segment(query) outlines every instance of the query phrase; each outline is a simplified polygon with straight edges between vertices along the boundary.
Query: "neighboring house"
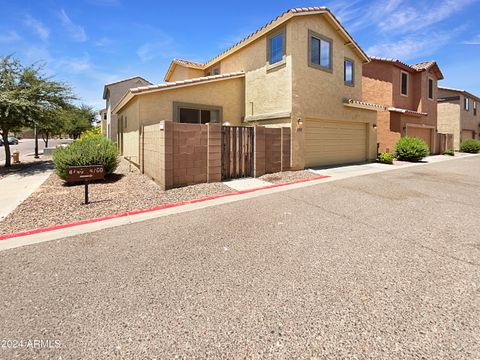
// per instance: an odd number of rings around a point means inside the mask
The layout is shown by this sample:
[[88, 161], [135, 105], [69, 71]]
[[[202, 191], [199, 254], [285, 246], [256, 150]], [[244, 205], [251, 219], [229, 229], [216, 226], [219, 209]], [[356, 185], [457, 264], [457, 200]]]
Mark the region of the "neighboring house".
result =
[[454, 149], [458, 150], [460, 146], [460, 142], [469, 139], [478, 139], [480, 132], [480, 116], [478, 113], [478, 109], [480, 98], [464, 90], [439, 87], [438, 108], [438, 127], [439, 131], [447, 133], [452, 133], [454, 137]]
[[131, 88], [140, 86], [151, 85], [151, 83], [141, 77], [138, 76], [130, 78], [104, 85], [103, 98], [106, 102], [106, 134], [107, 138], [114, 142], [118, 142], [117, 134], [118, 136], [118, 120], [116, 115], [112, 113], [112, 109], [117, 105], [119, 101], [126, 92]]
[[402, 136], [409, 136], [421, 138], [428, 144], [431, 153], [438, 153], [440, 145], [440, 138], [437, 134], [437, 109], [438, 81], [444, 78], [436, 62], [432, 61], [411, 65], [406, 64], [396, 59], [379, 58], [371, 57], [371, 62], [363, 65], [363, 96], [365, 100], [375, 102], [385, 106], [387, 111], [378, 113], [377, 135], [378, 147], [378, 152], [394, 152], [396, 143]]
[[107, 136], [107, 109], [103, 109], [99, 111], [100, 123], [101, 129], [101, 133], [103, 136]]
[[123, 124], [120, 149], [124, 156], [132, 159], [140, 159], [139, 144], [143, 126], [158, 123], [163, 120], [185, 123], [204, 123], [213, 122], [234, 125], [244, 125], [291, 128], [291, 164], [293, 169], [327, 165], [368, 161], [376, 159], [376, 111], [382, 107], [362, 102], [362, 64], [368, 62], [369, 58], [330, 11], [322, 7], [290, 9], [230, 48], [204, 64], [175, 59], [170, 66], [165, 77], [167, 83], [130, 89], [114, 110]]

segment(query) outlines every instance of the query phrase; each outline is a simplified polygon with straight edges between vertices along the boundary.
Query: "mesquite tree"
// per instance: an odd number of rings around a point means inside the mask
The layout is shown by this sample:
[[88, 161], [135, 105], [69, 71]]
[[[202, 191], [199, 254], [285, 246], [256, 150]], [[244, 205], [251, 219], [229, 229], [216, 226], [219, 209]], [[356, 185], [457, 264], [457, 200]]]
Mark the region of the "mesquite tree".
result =
[[[4, 141], [6, 158], [5, 161], [5, 167], [11, 166], [10, 149], [8, 142], [8, 134], [21, 128], [36, 125], [40, 127], [48, 121], [50, 127], [52, 118], [48, 115], [66, 106], [70, 100], [74, 99], [70, 87], [62, 82], [55, 81], [46, 77], [41, 73], [42, 67], [37, 65], [25, 67], [17, 60], [7, 55], [0, 60], [0, 132]], [[62, 126], [60, 122], [54, 126]]]

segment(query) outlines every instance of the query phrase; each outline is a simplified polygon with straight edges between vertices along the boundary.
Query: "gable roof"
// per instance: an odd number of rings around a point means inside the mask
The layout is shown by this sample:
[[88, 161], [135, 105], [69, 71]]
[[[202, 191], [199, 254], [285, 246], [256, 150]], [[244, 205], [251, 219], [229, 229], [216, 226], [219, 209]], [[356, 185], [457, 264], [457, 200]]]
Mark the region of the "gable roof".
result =
[[108, 88], [117, 84], [129, 81], [138, 79], [143, 81], [149, 84], [153, 84], [152, 83], [140, 76], [136, 76], [132, 77], [116, 81], [116, 82], [109, 83], [104, 85], [103, 98], [104, 99], [106, 99], [106, 95], [107, 91]]
[[[336, 29], [345, 40], [347, 45], [353, 46], [360, 58], [362, 58], [364, 62], [368, 62], [369, 58], [367, 55], [334, 15], [327, 7], [304, 7], [300, 8], [293, 8], [286, 11], [235, 44], [215, 57], [202, 64], [186, 61], [188, 63], [195, 63], [197, 69], [205, 69], [236, 52], [276, 28], [282, 25], [293, 17], [304, 15], [322, 14], [326, 16], [330, 24], [336, 28]], [[179, 59], [174, 59], [170, 65], [170, 66], [165, 77], [167, 80], [170, 71], [178, 62], [174, 61]]]
[[410, 65], [398, 59], [372, 56], [369, 57], [373, 61], [387, 62], [392, 64], [402, 69], [413, 73], [417, 72], [428, 71], [433, 67], [435, 74], [439, 80], [445, 79], [438, 65], [435, 61], [429, 61], [421, 62], [416, 64]]
[[480, 97], [477, 96], [465, 90], [459, 89], [454, 88], [444, 87], [439, 86], [438, 88], [439, 90], [443, 90], [453, 92], [464, 95], [464, 96], [473, 98], [475, 100], [480, 102]]
[[203, 70], [205, 65], [197, 62], [176, 58], [172, 60], [164, 78], [165, 81], [168, 81], [176, 66], [179, 65], [187, 68]]
[[135, 96], [144, 93], [150, 93], [160, 91], [169, 90], [175, 88], [190, 86], [206, 83], [237, 78], [244, 77], [246, 74], [243, 71], [228, 73], [218, 75], [195, 78], [189, 79], [173, 82], [169, 82], [155, 85], [143, 86], [129, 89], [123, 96], [111, 112], [114, 113], [118, 111], [125, 105]]

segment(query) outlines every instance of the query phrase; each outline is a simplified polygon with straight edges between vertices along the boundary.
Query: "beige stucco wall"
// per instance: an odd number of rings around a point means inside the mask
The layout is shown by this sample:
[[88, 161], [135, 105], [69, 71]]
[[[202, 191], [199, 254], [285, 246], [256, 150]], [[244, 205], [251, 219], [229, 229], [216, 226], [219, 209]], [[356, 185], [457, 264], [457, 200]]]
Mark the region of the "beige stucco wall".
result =
[[123, 150], [123, 155], [127, 157], [131, 156], [134, 163], [138, 165], [140, 133], [139, 130], [144, 125], [149, 125], [158, 123], [163, 120], [169, 121], [173, 121], [173, 103], [178, 102], [202, 105], [218, 106], [222, 107], [222, 122], [228, 121], [232, 125], [240, 125], [244, 112], [244, 78], [234, 78], [230, 79], [179, 88], [174, 88], [142, 95], [138, 95], [119, 111], [118, 117], [127, 116], [128, 120], [127, 122], [128, 128], [124, 129]]
[[[438, 103], [438, 126], [439, 132], [449, 132], [454, 134], [454, 145], [455, 149], [459, 149], [461, 140], [461, 130], [469, 130], [474, 131], [477, 140], [480, 136], [480, 110], [478, 109], [479, 103], [477, 103], [477, 116], [474, 115], [473, 106], [474, 99], [470, 97], [470, 111], [465, 111], [464, 104], [465, 95], [461, 92], [439, 89], [439, 95], [441, 98], [458, 96], [460, 99], [453, 99], [443, 102]], [[446, 130], [451, 129], [451, 132]]]
[[182, 66], [177, 64], [174, 69], [171, 75], [170, 74], [169, 82], [172, 82], [179, 81], [187, 79], [203, 77], [205, 75], [204, 74], [203, 70], [190, 68]]
[[[330, 120], [342, 120], [369, 123], [369, 153], [369, 159], [376, 159], [376, 133], [372, 126], [376, 121], [376, 112], [346, 107], [343, 103], [344, 98], [362, 99], [362, 60], [352, 47], [345, 45], [345, 41], [322, 15], [311, 15], [294, 18], [287, 25], [287, 54], [292, 54], [293, 59], [292, 74], [292, 111], [293, 127], [292, 158], [294, 168], [303, 168], [305, 163], [304, 148], [304, 130], [297, 128], [298, 119], [312, 118]], [[333, 71], [329, 72], [309, 67], [309, 29], [333, 40]], [[348, 86], [344, 84], [344, 57], [354, 60], [354, 86]]]

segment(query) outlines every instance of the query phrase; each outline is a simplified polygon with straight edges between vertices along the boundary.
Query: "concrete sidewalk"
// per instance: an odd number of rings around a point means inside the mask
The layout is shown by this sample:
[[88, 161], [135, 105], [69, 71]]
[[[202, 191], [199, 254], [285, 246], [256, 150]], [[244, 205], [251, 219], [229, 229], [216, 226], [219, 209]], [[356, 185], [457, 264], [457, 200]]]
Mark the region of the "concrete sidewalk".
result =
[[53, 164], [49, 163], [42, 163], [44, 164], [34, 165], [12, 174], [0, 178], [0, 197], [2, 200], [2, 204], [0, 207], [0, 226], [2, 220], [7, 216], [19, 205], [35, 191], [53, 172]]
[[429, 156], [417, 163], [402, 162], [396, 161], [393, 165], [378, 163], [370, 163], [351, 165], [343, 165], [335, 167], [323, 168], [317, 168], [307, 169], [310, 171], [322, 175], [328, 176], [331, 178], [325, 181], [332, 181], [350, 178], [358, 176], [367, 175], [388, 171], [434, 163], [442, 162], [457, 159], [465, 158], [475, 156], [480, 156], [477, 154], [458, 153], [454, 156], [438, 155]]

